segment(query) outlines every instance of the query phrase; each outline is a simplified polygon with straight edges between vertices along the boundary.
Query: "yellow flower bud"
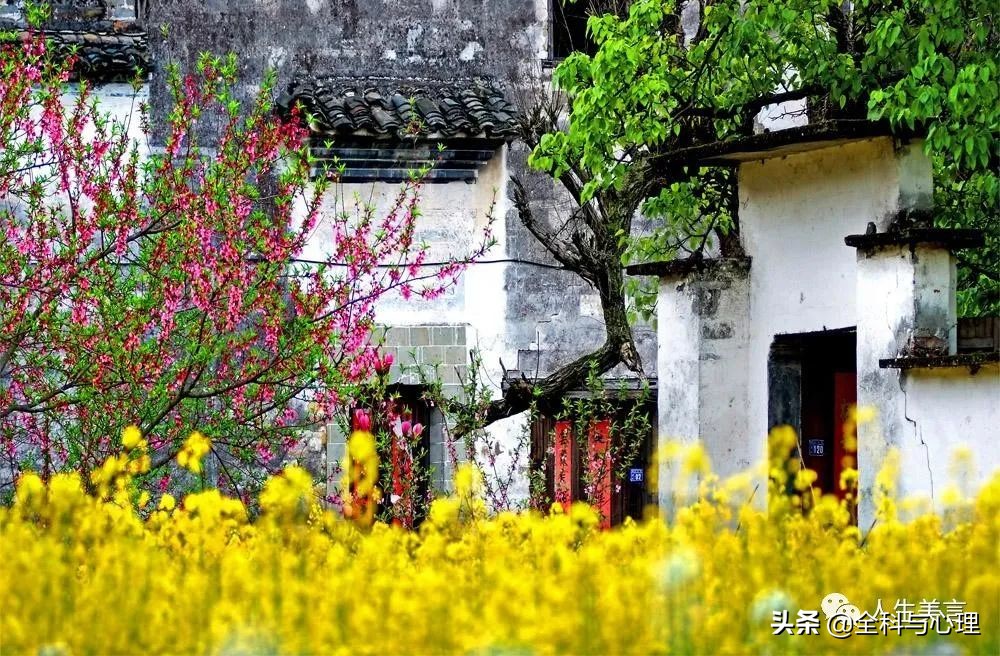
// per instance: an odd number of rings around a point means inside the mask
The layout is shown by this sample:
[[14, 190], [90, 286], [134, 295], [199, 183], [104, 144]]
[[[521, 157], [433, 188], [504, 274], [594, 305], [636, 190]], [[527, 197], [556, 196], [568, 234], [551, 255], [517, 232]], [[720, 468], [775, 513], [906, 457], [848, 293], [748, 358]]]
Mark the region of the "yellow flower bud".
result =
[[176, 506], [176, 501], [172, 495], [166, 492], [161, 498], [158, 505], [158, 509], [166, 511], [172, 511]]
[[130, 450], [138, 447], [143, 441], [141, 433], [138, 427], [134, 425], [130, 425], [122, 431], [122, 444], [126, 449]]

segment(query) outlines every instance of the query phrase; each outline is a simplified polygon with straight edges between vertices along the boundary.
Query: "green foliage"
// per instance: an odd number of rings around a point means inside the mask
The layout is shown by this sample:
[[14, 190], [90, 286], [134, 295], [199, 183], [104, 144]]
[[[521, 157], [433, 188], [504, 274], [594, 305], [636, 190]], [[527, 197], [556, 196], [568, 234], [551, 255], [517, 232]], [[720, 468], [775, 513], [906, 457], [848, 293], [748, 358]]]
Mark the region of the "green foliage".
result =
[[598, 49], [594, 55], [572, 54], [555, 70], [554, 81], [569, 96], [569, 129], [545, 136], [531, 157], [532, 166], [557, 175], [574, 165], [592, 175], [584, 195], [590, 196], [598, 189], [624, 186], [641, 166], [654, 181], [643, 210], [663, 227], [656, 234], [635, 244], [630, 256], [672, 256], [695, 247], [706, 231], [722, 234], [739, 226], [725, 198], [732, 191], [706, 171], [687, 166], [675, 156], [685, 148], [749, 133], [754, 116], [766, 105], [776, 101], [810, 98], [810, 112], [829, 118], [861, 118], [888, 121], [896, 131], [926, 134], [925, 147], [935, 162], [939, 225], [980, 227], [987, 232], [988, 248], [962, 255], [961, 306], [965, 315], [1000, 311], [998, 295], [997, 137], [1000, 127], [995, 3], [982, 0], [907, 0], [895, 2], [858, 1], [845, 12], [843, 3], [831, 0], [791, 0], [784, 2], [727, 0], [704, 3], [697, 35], [685, 37], [676, 18], [683, 3], [670, 0], [635, 0], [625, 16], [592, 16], [587, 28]]
[[22, 9], [27, 25], [34, 27], [39, 27], [51, 17], [51, 7], [46, 2], [36, 2], [26, 1]]
[[[555, 420], [571, 422], [572, 438], [576, 443], [584, 502], [598, 506], [608, 500], [601, 496], [612, 492], [601, 487], [600, 480], [608, 476], [615, 487], [626, 481], [629, 469], [633, 467], [648, 468], [643, 448], [651, 432], [650, 412], [648, 404], [651, 398], [648, 384], [644, 381], [641, 388], [631, 395], [625, 387], [614, 387], [605, 381], [595, 367], [591, 367], [583, 392], [575, 398], [564, 398], [561, 410], [556, 415]], [[602, 449], [594, 438], [595, 426], [606, 421], [608, 442]], [[535, 500], [532, 504], [543, 509], [548, 506]], [[552, 445], [558, 436], [550, 434], [548, 443]], [[538, 417], [537, 407], [531, 414], [533, 420]]]

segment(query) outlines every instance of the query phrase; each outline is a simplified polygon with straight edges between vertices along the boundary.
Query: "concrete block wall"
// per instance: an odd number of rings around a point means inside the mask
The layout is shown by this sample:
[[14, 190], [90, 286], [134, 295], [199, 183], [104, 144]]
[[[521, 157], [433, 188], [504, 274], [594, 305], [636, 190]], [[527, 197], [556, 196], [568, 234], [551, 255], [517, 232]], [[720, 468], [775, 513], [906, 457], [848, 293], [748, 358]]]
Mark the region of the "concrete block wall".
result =
[[330, 423], [326, 427], [326, 488], [328, 496], [334, 496], [340, 493], [342, 477], [344, 472], [343, 465], [346, 455], [346, 447], [347, 435], [338, 425]]
[[[401, 384], [414, 385], [421, 384], [421, 371], [426, 378], [440, 378], [443, 395], [453, 398], [462, 397], [462, 380], [467, 380], [469, 369], [469, 349], [467, 340], [470, 327], [463, 325], [412, 325], [408, 326], [393, 326], [387, 330], [383, 352], [391, 353], [394, 358], [394, 364], [390, 373], [390, 379]], [[448, 445], [448, 434], [445, 417], [438, 408], [432, 408], [429, 430], [429, 456], [432, 473], [431, 487], [439, 491], [449, 490], [454, 473], [452, 459]], [[465, 459], [461, 449], [455, 444], [455, 452], [460, 460]]]
[[[469, 350], [467, 344], [469, 327], [465, 325], [420, 324], [391, 326], [386, 329], [382, 353], [393, 355], [394, 361], [389, 377], [391, 382], [406, 385], [420, 385], [421, 379], [420, 370], [427, 379], [441, 378], [443, 394], [456, 398], [462, 394], [461, 381], [468, 376]], [[444, 416], [438, 408], [432, 408], [429, 427], [429, 456], [432, 473], [431, 485], [434, 490], [443, 491], [449, 490], [454, 473]], [[327, 494], [338, 493], [346, 450], [347, 435], [335, 423], [326, 426], [326, 454]], [[461, 461], [465, 457], [459, 447], [455, 452]]]
[[441, 380], [444, 393], [452, 398], [461, 394], [461, 383], [468, 375], [469, 351], [467, 345], [467, 327], [463, 325], [415, 325], [411, 326], [395, 326], [387, 329], [382, 351], [393, 356], [394, 362], [390, 375], [391, 381], [414, 386], [420, 383], [420, 371], [429, 378], [437, 377]]

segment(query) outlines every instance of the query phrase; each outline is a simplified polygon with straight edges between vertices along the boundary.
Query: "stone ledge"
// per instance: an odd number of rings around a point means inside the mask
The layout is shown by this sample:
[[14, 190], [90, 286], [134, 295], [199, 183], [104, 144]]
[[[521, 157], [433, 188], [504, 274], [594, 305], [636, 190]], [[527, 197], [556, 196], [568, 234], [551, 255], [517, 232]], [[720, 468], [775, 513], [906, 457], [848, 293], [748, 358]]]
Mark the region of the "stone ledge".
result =
[[751, 265], [751, 257], [743, 258], [717, 258], [713, 259], [695, 258], [687, 258], [668, 261], [643, 263], [630, 265], [625, 268], [626, 274], [634, 276], [657, 276], [663, 278], [682, 278], [694, 273], [716, 276], [729, 275], [737, 273], [747, 273]]
[[931, 244], [936, 244], [950, 249], [975, 248], [983, 246], [984, 238], [982, 231], [974, 229], [926, 228], [911, 228], [906, 230], [867, 234], [860, 234], [850, 235], [845, 238], [846, 245], [864, 250], [888, 246]]
[[879, 360], [879, 367], [885, 369], [896, 369], [905, 370], [921, 368], [929, 369], [936, 368], [944, 368], [967, 367], [975, 374], [983, 365], [996, 363], [1000, 362], [1000, 351], [967, 353], [951, 355], [891, 358]]

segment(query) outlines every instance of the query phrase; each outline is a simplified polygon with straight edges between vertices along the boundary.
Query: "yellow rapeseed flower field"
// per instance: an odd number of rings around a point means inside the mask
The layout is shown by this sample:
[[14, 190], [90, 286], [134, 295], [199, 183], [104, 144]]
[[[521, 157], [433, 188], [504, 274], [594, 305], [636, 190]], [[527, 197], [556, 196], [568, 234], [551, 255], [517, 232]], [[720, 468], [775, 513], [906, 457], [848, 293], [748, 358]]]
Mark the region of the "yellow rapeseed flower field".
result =
[[[1000, 475], [971, 500], [953, 499], [947, 513], [900, 520], [906, 510], [886, 496], [878, 525], [862, 538], [845, 507], [830, 499], [814, 499], [805, 513], [802, 502], [772, 497], [767, 514], [747, 501], [749, 480], [713, 481], [699, 451], [674, 451], [692, 484], [677, 484], [678, 500], [670, 523], [657, 519], [602, 532], [594, 510], [577, 504], [564, 513], [487, 516], [474, 472], [462, 471], [454, 497], [436, 501], [419, 532], [346, 520], [317, 505], [307, 473], [294, 467], [271, 479], [260, 497], [261, 515], [251, 521], [242, 503], [213, 490], [141, 504], [127, 463], [143, 457], [143, 442], [130, 434], [131, 455], [102, 472], [91, 495], [77, 475], [60, 473], [46, 482], [31, 474], [20, 478], [13, 507], [0, 509], [0, 651], [4, 654], [226, 654], [249, 653], [367, 654], [641, 654], [1000, 653]], [[897, 619], [896, 626], [874, 624], [875, 635], [856, 634], [840, 639], [829, 634], [827, 612], [852, 608]], [[795, 471], [794, 483], [808, 489], [809, 479]], [[914, 605], [909, 616], [895, 606], [900, 600]]]

